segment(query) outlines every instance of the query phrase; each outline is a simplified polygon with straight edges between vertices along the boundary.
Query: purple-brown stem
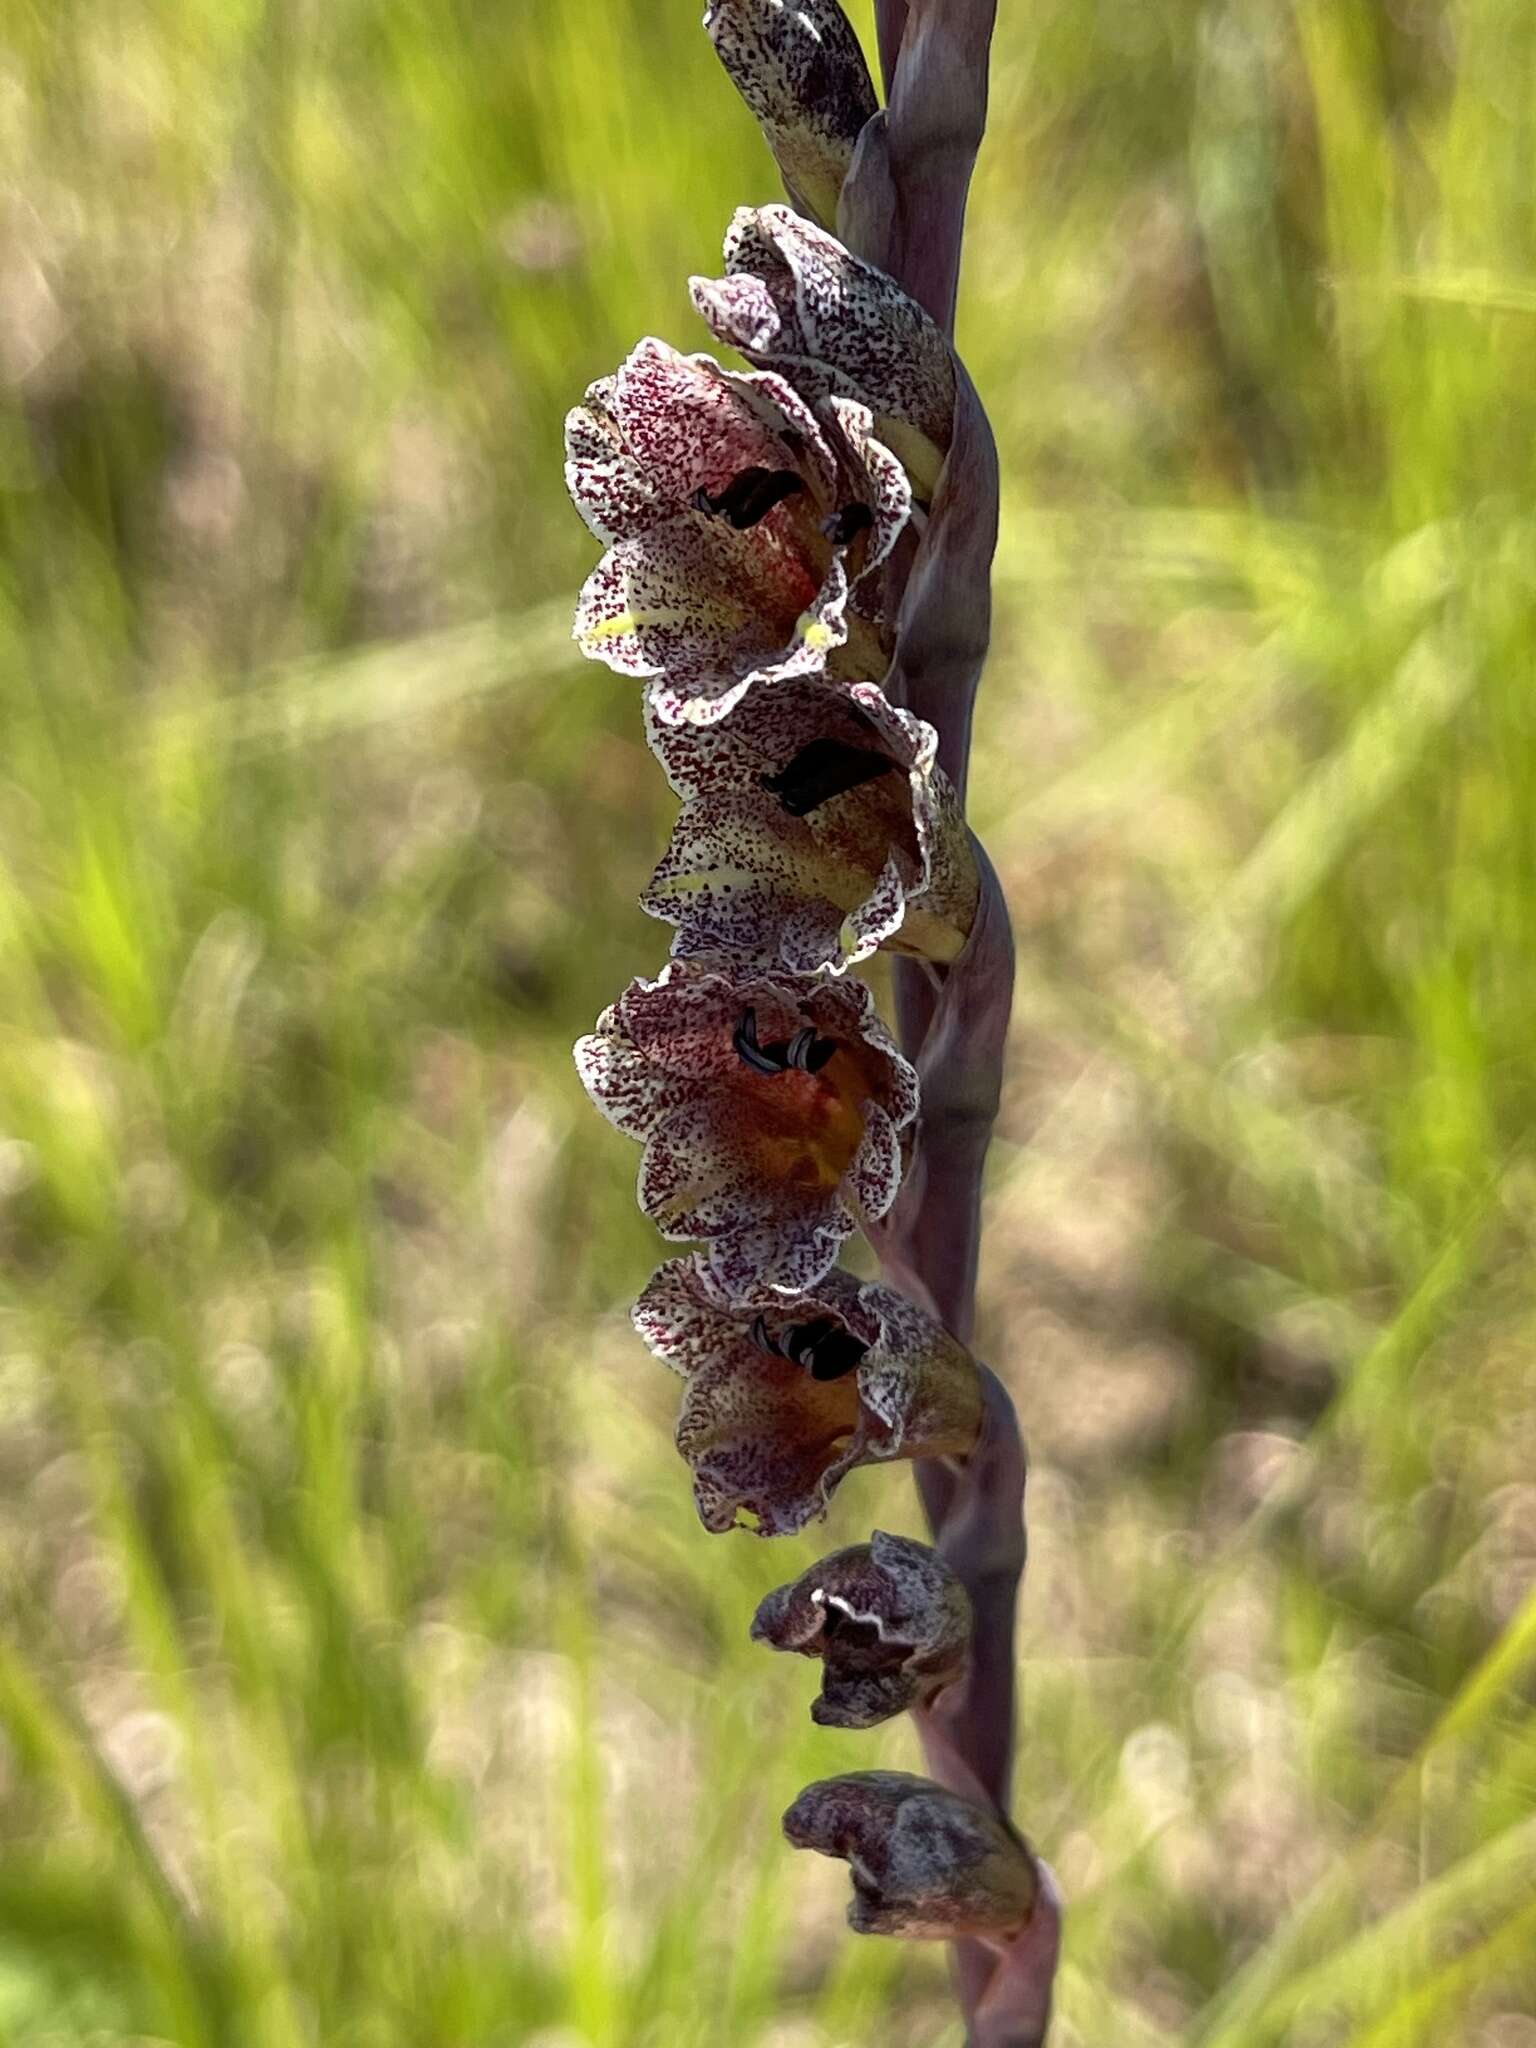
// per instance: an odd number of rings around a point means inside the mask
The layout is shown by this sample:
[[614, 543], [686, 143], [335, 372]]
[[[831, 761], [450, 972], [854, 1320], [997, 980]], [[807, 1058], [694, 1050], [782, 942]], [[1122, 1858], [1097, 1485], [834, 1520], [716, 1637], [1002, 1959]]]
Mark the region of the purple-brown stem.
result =
[[[896, 963], [897, 1028], [923, 1079], [923, 1108], [910, 1183], [876, 1246], [893, 1281], [931, 1303], [955, 1336], [969, 1343], [973, 1325], [984, 1160], [998, 1106], [1013, 979], [1012, 930], [997, 877], [982, 855], [983, 889], [976, 925], [966, 949], [948, 968]], [[845, 241], [896, 279], [953, 338], [966, 200], [986, 117], [988, 56], [997, 0], [877, 0], [877, 30], [889, 104], [864, 130], [838, 214]], [[997, 1377], [984, 1369], [986, 1409], [981, 1441], [969, 1460], [919, 1467], [917, 1481], [936, 1547], [967, 1588], [976, 1617], [968, 1678], [915, 1717], [931, 1772], [941, 1784], [1007, 1812], [1014, 1736], [1015, 1609], [1025, 1558], [1024, 1451], [1011, 1401]], [[922, 541], [908, 559], [888, 692], [938, 729], [940, 763], [964, 795], [973, 705], [990, 637], [990, 565], [997, 535], [998, 489], [995, 443], [978, 398], [962, 370], [953, 439]], [[1041, 1899], [1025, 1930], [1006, 1951], [971, 1940], [956, 1945], [957, 1977], [972, 2048], [1038, 2048], [1046, 2036], [1060, 1935], [1059, 1897], [1043, 1865]]]
[[887, 68], [886, 138], [894, 202], [888, 269], [948, 333], [953, 332], [967, 194], [986, 123], [988, 60], [997, 0], [946, 0], [942, 6], [918, 1], [901, 7], [902, 21], [894, 68]]
[[876, 14], [877, 36], [882, 75], [888, 98], [891, 91], [893, 78], [907, 23], [907, 0], [876, 0]]

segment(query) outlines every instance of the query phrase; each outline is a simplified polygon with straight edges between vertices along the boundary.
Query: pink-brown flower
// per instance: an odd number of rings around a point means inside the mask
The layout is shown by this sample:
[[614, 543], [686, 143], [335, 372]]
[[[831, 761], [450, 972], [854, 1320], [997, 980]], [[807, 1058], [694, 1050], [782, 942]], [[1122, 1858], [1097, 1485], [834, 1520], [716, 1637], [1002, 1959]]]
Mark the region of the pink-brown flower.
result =
[[727, 71], [761, 126], [789, 191], [801, 211], [835, 226], [839, 195], [864, 125], [877, 111], [876, 95], [859, 41], [837, 0], [709, 0], [703, 22]]
[[781, 205], [737, 211], [725, 242], [726, 278], [690, 280], [694, 305], [719, 339], [735, 347], [761, 368], [777, 370], [813, 405], [836, 393], [869, 408], [882, 441], [900, 455], [921, 497], [931, 496], [952, 435], [957, 386], [953, 356], [944, 336], [925, 312], [885, 273], [856, 257], [830, 234]]
[[645, 1143], [638, 1185], [639, 1205], [673, 1241], [701, 1241], [710, 1284], [727, 1300], [744, 1301], [768, 1287], [794, 1292], [816, 1284], [855, 1228], [888, 1213], [903, 1176], [902, 1135], [915, 1121], [919, 1101], [914, 1070], [894, 1045], [863, 983], [746, 969], [720, 955], [673, 960], [655, 982], [635, 981], [576, 1048], [577, 1067], [592, 1099], [617, 1127]]
[[1002, 1942], [1018, 1933], [1030, 1917], [1040, 1892], [1033, 1856], [1000, 1818], [922, 1778], [907, 1773], [872, 1771], [819, 1781], [802, 1792], [784, 1816], [784, 1831], [790, 1844], [849, 1862], [855, 1894], [847, 1918], [855, 1932], [950, 1941], [964, 1936]]
[[966, 1671], [973, 1615], [964, 1587], [935, 1551], [912, 1540], [876, 1531], [870, 1542], [836, 1552], [763, 1600], [752, 1622], [751, 1637], [777, 1649], [823, 1660], [822, 1691], [810, 1710], [818, 1725], [867, 1728], [929, 1701]]
[[641, 899], [645, 909], [679, 927], [674, 952], [721, 951], [805, 971], [854, 965], [882, 946], [944, 962], [956, 957], [974, 921], [980, 886], [970, 838], [951, 784], [935, 764], [936, 736], [931, 727], [888, 702], [876, 684], [794, 679], [748, 696], [725, 720], [705, 728], [648, 719], [648, 738], [683, 806], [668, 847]]
[[899, 462], [873, 435], [869, 410], [843, 397], [812, 408], [774, 373], [738, 374], [649, 338], [639, 344], [616, 374], [595, 384], [567, 420], [567, 483], [579, 511], [608, 549], [580, 595], [574, 633], [584, 653], [622, 672], [651, 680], [651, 701], [662, 720], [707, 723], [725, 715], [753, 684], [822, 671], [829, 663], [854, 663], [854, 673], [882, 673], [887, 658], [869, 618], [849, 614], [849, 587], [885, 560], [909, 514], [911, 489]]
[[834, 1269], [794, 1298], [771, 1294], [736, 1307], [721, 1304], [696, 1258], [671, 1260], [655, 1274], [634, 1310], [634, 1324], [653, 1352], [685, 1377], [687, 1384], [677, 1430], [677, 1445], [692, 1469], [696, 1502], [705, 1527], [717, 1533], [732, 1529], [746, 1513], [761, 1536], [788, 1534], [823, 1516], [838, 1484], [856, 1466], [901, 1458], [964, 1456], [976, 1442], [981, 1420], [981, 1390], [975, 1363], [940, 1326], [893, 1290]]

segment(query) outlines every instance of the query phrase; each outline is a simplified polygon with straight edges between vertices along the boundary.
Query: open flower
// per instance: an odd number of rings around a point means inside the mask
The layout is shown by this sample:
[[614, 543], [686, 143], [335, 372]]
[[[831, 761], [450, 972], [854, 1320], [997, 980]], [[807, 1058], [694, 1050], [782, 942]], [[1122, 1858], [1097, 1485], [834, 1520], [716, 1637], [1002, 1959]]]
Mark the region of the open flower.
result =
[[969, 1651], [973, 1612], [963, 1586], [936, 1552], [916, 1541], [876, 1531], [870, 1542], [838, 1551], [763, 1599], [752, 1622], [752, 1640], [824, 1661], [822, 1689], [810, 1712], [818, 1725], [867, 1729], [929, 1700], [964, 1673]]
[[838, 200], [862, 128], [877, 110], [876, 95], [858, 38], [837, 0], [711, 0], [703, 20], [723, 64], [762, 128], [796, 206], [828, 225], [836, 224]]
[[1039, 1879], [1031, 1853], [1000, 1818], [919, 1776], [874, 1770], [820, 1781], [804, 1789], [784, 1816], [784, 1831], [790, 1844], [849, 1862], [855, 1894], [847, 1917], [854, 1931], [919, 1939], [1008, 1939], [1028, 1922], [1039, 1894]]
[[725, 242], [726, 278], [690, 280], [694, 305], [719, 339], [735, 347], [761, 368], [777, 370], [813, 405], [833, 394], [856, 400], [874, 415], [875, 431], [901, 457], [921, 495], [930, 497], [951, 439], [957, 388], [953, 356], [943, 335], [925, 311], [882, 271], [856, 257], [831, 235], [782, 205], [737, 211]]
[[915, 1072], [895, 1046], [864, 984], [748, 969], [719, 956], [673, 960], [655, 982], [636, 980], [575, 1049], [579, 1073], [595, 1103], [617, 1127], [645, 1143], [637, 1189], [640, 1206], [671, 1240], [703, 1242], [709, 1281], [726, 1300], [745, 1300], [766, 1287], [795, 1292], [821, 1279], [854, 1229], [889, 1212], [903, 1172], [902, 1135], [915, 1121], [919, 1101]]
[[910, 488], [899, 461], [874, 437], [869, 410], [844, 396], [812, 408], [777, 374], [727, 372], [707, 356], [685, 356], [656, 339], [641, 341], [616, 374], [595, 384], [567, 420], [567, 482], [576, 505], [595, 534], [610, 545], [579, 599], [574, 632], [583, 652], [624, 673], [653, 680], [650, 697], [660, 718], [707, 723], [725, 715], [754, 683], [821, 671], [830, 662], [852, 662], [854, 674], [883, 673], [887, 658], [869, 617], [849, 613], [849, 587], [885, 560], [909, 513]]
[[891, 1460], [965, 1455], [976, 1442], [981, 1420], [981, 1383], [973, 1360], [936, 1322], [892, 1290], [834, 1268], [793, 1299], [763, 1295], [757, 1304], [723, 1306], [696, 1258], [671, 1260], [656, 1273], [634, 1309], [635, 1326], [653, 1352], [685, 1377], [687, 1384], [677, 1430], [677, 1445], [691, 1467], [700, 1518], [713, 1533], [732, 1529], [745, 1512], [762, 1536], [789, 1534], [825, 1514], [832, 1492], [855, 1466]]
[[939, 961], [951, 961], [963, 946], [975, 917], [980, 887], [972, 844], [952, 787], [935, 764], [937, 737], [931, 727], [888, 702], [876, 684], [795, 679], [749, 696], [724, 721], [704, 728], [648, 719], [648, 738], [683, 806], [667, 849], [640, 900], [647, 911], [678, 926], [674, 952], [721, 951], [805, 971], [856, 964], [882, 945]]

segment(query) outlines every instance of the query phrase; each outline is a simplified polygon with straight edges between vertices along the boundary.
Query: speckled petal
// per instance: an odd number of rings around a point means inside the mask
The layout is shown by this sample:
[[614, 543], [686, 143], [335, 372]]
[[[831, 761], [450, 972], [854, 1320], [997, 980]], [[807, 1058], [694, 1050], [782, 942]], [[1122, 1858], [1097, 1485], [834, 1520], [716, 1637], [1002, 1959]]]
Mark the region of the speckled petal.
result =
[[887, 560], [911, 515], [912, 490], [906, 469], [896, 455], [876, 436], [873, 413], [867, 407], [847, 398], [831, 396], [824, 406], [845, 442], [849, 467], [857, 482], [858, 496], [869, 508], [874, 521], [859, 574], [867, 577]]
[[[581, 592], [574, 630], [583, 652], [625, 674], [658, 681], [655, 693], [664, 717], [705, 722], [722, 716], [758, 681], [819, 672], [848, 644], [849, 561], [865, 576], [897, 513], [888, 493], [889, 453], [828, 407], [821, 418], [789, 382], [770, 369], [731, 373], [705, 355], [687, 356], [649, 337], [569, 415], [566, 430], [568, 487], [587, 524], [610, 545]], [[883, 673], [889, 653], [861, 616], [859, 648], [869, 674]], [[851, 505], [868, 504], [875, 523], [843, 537], [839, 523]], [[777, 483], [759, 505], [739, 494], [755, 473]]]
[[[751, 959], [779, 958], [795, 971], [844, 970], [886, 943], [939, 961], [956, 956], [973, 922], [980, 889], [971, 842], [952, 789], [936, 766], [933, 729], [889, 703], [874, 683], [841, 684], [824, 679], [792, 679], [748, 696], [727, 718], [708, 727], [668, 725], [650, 711], [646, 735], [684, 805], [673, 839], [642, 900], [647, 910], [678, 925], [677, 953], [721, 948]], [[814, 788], [790, 803], [775, 792], [796, 761], [812, 759], [819, 747], [888, 762], [888, 772], [820, 796]]]
[[605, 543], [642, 532], [677, 509], [666, 502], [623, 444], [612, 410], [616, 378], [607, 378], [590, 387], [584, 403], [567, 414], [565, 432], [567, 489], [590, 530]]
[[655, 981], [635, 980], [613, 1008], [622, 1028], [639, 1051], [661, 1069], [693, 1085], [702, 1081], [719, 1081], [728, 1087], [742, 1079], [741, 1059], [732, 1036], [748, 1003], [756, 1008], [760, 1036], [766, 1039], [791, 1036], [803, 1021], [794, 989], [773, 977], [718, 972], [719, 961], [702, 960], [697, 971], [670, 965]]
[[889, 1078], [881, 1102], [895, 1131], [902, 1131], [915, 1121], [919, 1111], [919, 1087], [916, 1069], [906, 1060], [876, 1008], [873, 993], [863, 982], [851, 980], [821, 982], [809, 1003], [821, 1029], [859, 1038], [889, 1064]]
[[768, 1294], [790, 1299], [820, 1288], [858, 1221], [840, 1199], [827, 1201], [819, 1210], [777, 1213], [761, 1223], [739, 1227], [710, 1240], [701, 1256], [711, 1289], [725, 1300], [752, 1304]]
[[821, 673], [834, 652], [846, 645], [848, 584], [844, 562], [834, 556], [822, 587], [796, 620], [786, 642], [773, 654], [751, 651], [749, 640], [737, 641], [734, 675], [725, 675], [719, 656], [685, 658], [681, 653], [652, 686], [649, 700], [661, 722], [709, 725], [726, 716], [754, 687]]
[[619, 1131], [643, 1141], [668, 1105], [669, 1095], [666, 1074], [646, 1058], [618, 1025], [616, 1008], [611, 1006], [599, 1019], [595, 1031], [579, 1039], [573, 1051], [578, 1074], [592, 1101]]
[[706, 355], [686, 355], [650, 337], [634, 349], [615, 379], [614, 417], [623, 442], [662, 499], [681, 509], [699, 487], [718, 493], [741, 471], [756, 467], [796, 470], [816, 497], [829, 501], [835, 488], [836, 466], [814, 413], [785, 380], [772, 373], [732, 374]]
[[[893, 1459], [964, 1456], [975, 1445], [981, 1417], [980, 1377], [972, 1359], [912, 1304], [893, 1304], [889, 1291], [836, 1268], [821, 1269], [811, 1251], [812, 1233], [767, 1225], [744, 1247], [750, 1230], [713, 1239], [702, 1253], [662, 1265], [634, 1307], [634, 1325], [652, 1351], [689, 1381], [680, 1446], [696, 1470], [710, 1526], [730, 1527], [737, 1507], [748, 1509], [772, 1534], [820, 1512], [837, 1481], [855, 1466]], [[953, 1656], [938, 1656], [942, 1631], [929, 1630], [899, 1660], [911, 1697], [953, 1676]], [[893, 1617], [914, 1610], [922, 1576], [897, 1539], [880, 1539], [897, 1547], [881, 1566]], [[822, 1360], [836, 1369], [817, 1378], [815, 1345], [801, 1350], [811, 1325], [835, 1326], [854, 1343], [854, 1355]], [[862, 1677], [883, 1666], [881, 1659], [850, 1657], [846, 1675]], [[780, 1247], [800, 1264], [798, 1271], [775, 1267]], [[892, 1350], [893, 1336], [914, 1346], [909, 1357]], [[740, 1260], [739, 1271], [721, 1273], [721, 1257]], [[826, 1239], [825, 1256], [835, 1254], [840, 1237]], [[720, 1462], [728, 1445], [733, 1463]]]
[[865, 1135], [848, 1173], [849, 1196], [859, 1216], [875, 1222], [886, 1215], [894, 1203], [901, 1185], [903, 1166], [898, 1129], [894, 1121], [879, 1104], [870, 1103], [866, 1111]]
[[[643, 900], [648, 910], [678, 925], [678, 953], [717, 945], [757, 959], [772, 955], [776, 927], [781, 963], [800, 972], [829, 967], [839, 974], [883, 944], [939, 961], [954, 959], [974, 923], [980, 886], [973, 844], [949, 782], [934, 763], [935, 731], [889, 703], [874, 684], [837, 684], [823, 679], [790, 681], [749, 696], [716, 726], [684, 728], [649, 716], [646, 737], [685, 805], [673, 841]], [[774, 793], [788, 767], [826, 747], [889, 761], [890, 771], [792, 810]]]
[[846, 1326], [867, 1345], [879, 1341], [879, 1316], [863, 1305], [864, 1283], [838, 1268], [827, 1272], [813, 1290], [799, 1291], [788, 1301], [771, 1288], [762, 1288], [756, 1297], [734, 1306], [714, 1289], [699, 1254], [668, 1260], [655, 1273], [631, 1312], [635, 1327], [654, 1355], [684, 1374], [746, 1340], [751, 1321], [761, 1315], [770, 1334], [776, 1337], [799, 1321], [828, 1315]]
[[703, 1288], [696, 1259], [693, 1255], [667, 1260], [655, 1273], [631, 1311], [635, 1329], [655, 1356], [685, 1376], [708, 1361], [737, 1331], [737, 1320], [708, 1296]]
[[860, 1309], [878, 1323], [880, 1334], [859, 1368], [861, 1398], [892, 1444], [893, 1454], [910, 1455], [913, 1444], [923, 1446], [923, 1455], [933, 1455], [941, 1445], [951, 1454], [969, 1452], [981, 1429], [983, 1403], [979, 1375], [969, 1352], [931, 1315], [882, 1282], [870, 1282], [861, 1287]]
[[[676, 953], [728, 952], [743, 960], [773, 964], [781, 958], [780, 939], [788, 920], [820, 894], [804, 853], [804, 830], [775, 807], [745, 795], [738, 799], [717, 798], [685, 805], [665, 851], [640, 899], [645, 911], [678, 927]], [[817, 916], [808, 958], [785, 962], [811, 972], [838, 955], [841, 918], [830, 904]], [[897, 922], [904, 896], [898, 895]]]
[[[742, 533], [699, 512], [681, 513], [639, 537], [614, 544], [588, 578], [578, 602], [574, 633], [583, 653], [624, 673], [644, 678], [666, 674], [674, 695], [681, 693], [684, 681], [705, 696], [759, 669], [788, 661], [801, 640], [800, 617], [823, 596], [799, 556], [757, 528]], [[818, 650], [820, 656], [846, 636], [839, 605]]]
[[663, 1116], [648, 1135], [637, 1182], [638, 1204], [670, 1241], [679, 1242], [728, 1236], [745, 1226], [780, 1219], [795, 1226], [813, 1227], [827, 1202], [811, 1204], [766, 1180], [757, 1157], [730, 1118], [727, 1105], [709, 1098], [687, 1101]]
[[725, 242], [726, 280], [693, 279], [694, 305], [718, 337], [765, 367], [776, 367], [814, 404], [835, 395], [858, 400], [873, 412], [881, 435], [927, 496], [933, 488], [952, 433], [956, 390], [953, 356], [938, 327], [888, 276], [855, 257], [829, 234], [780, 205], [739, 211]]
[[691, 1374], [677, 1430], [677, 1446], [692, 1468], [701, 1519], [714, 1532], [734, 1527], [743, 1512], [753, 1517], [760, 1535], [789, 1534], [824, 1515], [833, 1490], [860, 1458], [857, 1390], [845, 1381], [817, 1382], [792, 1361], [760, 1353], [745, 1372], [734, 1358], [712, 1361]]

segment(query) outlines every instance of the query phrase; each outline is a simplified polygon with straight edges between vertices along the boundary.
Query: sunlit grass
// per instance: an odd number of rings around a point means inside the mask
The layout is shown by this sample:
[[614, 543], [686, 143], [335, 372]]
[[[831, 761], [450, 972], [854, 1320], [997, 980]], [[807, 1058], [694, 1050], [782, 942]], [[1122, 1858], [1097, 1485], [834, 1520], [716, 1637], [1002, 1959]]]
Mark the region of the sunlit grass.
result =
[[[631, 1201], [633, 1154], [579, 1098], [568, 1043], [666, 938], [633, 904], [668, 818], [629, 686], [572, 658], [567, 607], [593, 552], [559, 481], [562, 411], [644, 331], [700, 347], [685, 275], [712, 266], [731, 207], [776, 196], [768, 162], [685, 4], [115, 0], [13, 11], [0, 68], [0, 1520], [0, 2038], [25, 2042], [795, 2048], [958, 2041], [938, 1957], [843, 1935], [843, 1873], [783, 1849], [776, 1815], [808, 1778], [916, 1756], [910, 1740], [812, 1729], [804, 1677], [745, 1641], [753, 1603], [828, 1543], [705, 1538], [668, 1439], [675, 1394], [624, 1316], [658, 1249]], [[1060, 2043], [1525, 2048], [1536, 2018], [1529, 1874], [1536, 1779], [1536, 1546], [1531, 1017], [1536, 1016], [1536, 522], [1533, 518], [1536, 22], [1501, 0], [1438, 11], [1371, 0], [1048, 0], [1002, 11], [992, 134], [977, 183], [961, 337], [998, 425], [1006, 484], [997, 650], [981, 705], [974, 805], [1020, 925], [1020, 998], [984, 1277], [985, 1344], [1015, 1389], [1035, 1458], [1019, 1809], [1070, 1895]], [[832, 1539], [917, 1523], [901, 1477], [861, 1473], [843, 1491]]]

